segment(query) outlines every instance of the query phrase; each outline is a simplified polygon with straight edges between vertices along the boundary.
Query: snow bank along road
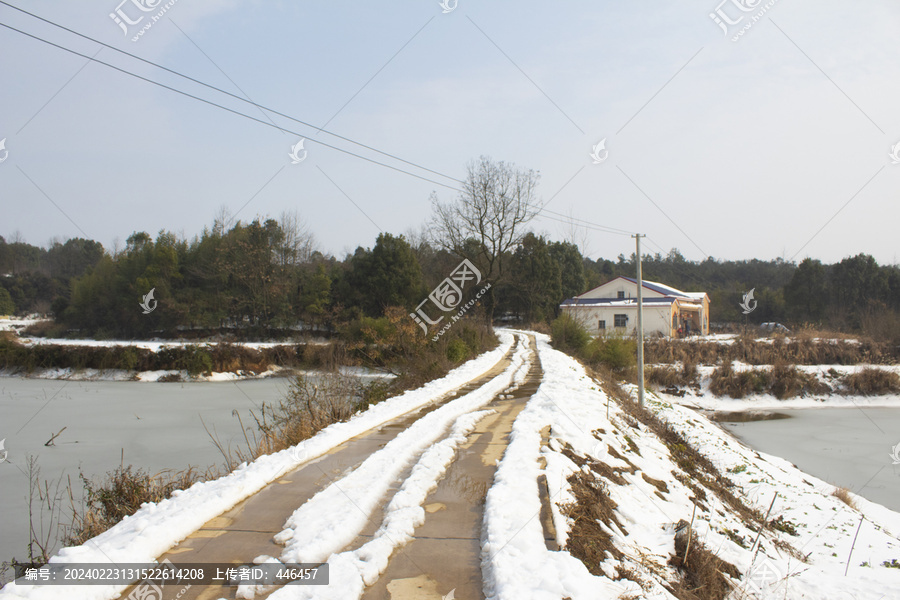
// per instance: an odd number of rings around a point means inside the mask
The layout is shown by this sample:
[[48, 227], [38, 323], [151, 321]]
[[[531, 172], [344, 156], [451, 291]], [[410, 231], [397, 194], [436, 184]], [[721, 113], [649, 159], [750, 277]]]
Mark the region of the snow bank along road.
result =
[[[52, 562], [146, 562], [167, 557], [174, 562], [329, 562], [330, 586], [190, 588], [180, 598], [358, 599], [363, 598], [555, 599], [670, 598], [683, 573], [669, 563], [675, 552], [676, 523], [693, 520], [693, 548], [705, 547], [731, 567], [722, 566], [730, 598], [888, 599], [900, 597], [900, 569], [889, 566], [900, 557], [900, 515], [852, 494], [853, 508], [831, 495], [835, 487], [803, 473], [785, 461], [751, 451], [696, 411], [649, 396], [647, 408], [709, 459], [706, 476], [648, 422], [610, 398], [576, 361], [550, 347], [546, 335], [501, 331], [501, 346], [430, 385], [379, 404], [344, 424], [334, 425], [294, 449], [262, 458], [217, 481], [198, 484], [159, 505], [149, 505], [83, 546], [61, 550]], [[131, 594], [124, 586], [29, 586], [9, 584], [0, 593], [0, 600], [52, 598], [105, 600]], [[585, 512], [573, 510], [586, 483], [608, 507], [607, 515], [591, 524], [606, 549], [585, 562], [577, 557]], [[758, 545], [753, 544], [760, 529], [715, 487], [717, 482], [759, 514], [774, 506]], [[494, 372], [461, 390], [456, 390], [506, 357]], [[714, 466], [722, 476], [710, 477]]]

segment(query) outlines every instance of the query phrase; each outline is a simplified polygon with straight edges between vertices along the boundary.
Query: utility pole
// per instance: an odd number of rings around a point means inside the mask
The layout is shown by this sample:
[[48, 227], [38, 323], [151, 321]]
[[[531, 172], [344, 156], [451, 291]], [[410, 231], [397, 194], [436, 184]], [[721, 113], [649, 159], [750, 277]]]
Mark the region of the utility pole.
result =
[[646, 236], [642, 234], [636, 234], [632, 236], [636, 241], [636, 258], [637, 292], [637, 334], [638, 339], [637, 346], [638, 391], [639, 406], [644, 407], [644, 368], [643, 345], [642, 295], [642, 272], [641, 267], [642, 263], [640, 245], [640, 238]]

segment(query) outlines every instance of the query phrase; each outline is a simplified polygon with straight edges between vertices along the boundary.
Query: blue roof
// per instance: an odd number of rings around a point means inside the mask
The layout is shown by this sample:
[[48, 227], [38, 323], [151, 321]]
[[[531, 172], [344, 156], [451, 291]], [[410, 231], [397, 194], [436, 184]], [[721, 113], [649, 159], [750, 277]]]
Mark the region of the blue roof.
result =
[[[654, 282], [643, 280], [642, 282], [644, 287], [661, 294], [669, 296], [673, 295], [683, 297], [689, 297], [686, 293], [668, 286]], [[637, 283], [636, 279], [623, 276], [620, 277], [636, 285]]]
[[[643, 287], [665, 296], [661, 298], [643, 298], [644, 304], [672, 304], [676, 299], [698, 300], [697, 294], [689, 294], [677, 289], [659, 283], [642, 280]], [[588, 298], [580, 299], [576, 298], [565, 299], [560, 306], [573, 305], [616, 305], [624, 307], [631, 305], [636, 305], [635, 299], [611, 298]], [[637, 285], [636, 279], [620, 276], [610, 281], [620, 278]]]

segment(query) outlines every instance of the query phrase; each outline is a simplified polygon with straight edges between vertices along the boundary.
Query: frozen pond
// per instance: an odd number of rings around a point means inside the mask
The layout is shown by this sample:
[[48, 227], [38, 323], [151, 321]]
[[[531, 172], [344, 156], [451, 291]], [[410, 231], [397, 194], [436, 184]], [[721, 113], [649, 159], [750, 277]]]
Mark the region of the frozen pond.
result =
[[893, 447], [900, 443], [900, 408], [876, 408], [863, 407], [784, 410], [777, 411], [792, 418], [738, 423], [722, 423], [726, 428], [756, 450], [781, 457], [795, 464], [801, 469], [827, 482], [844, 487], [870, 500], [900, 513], [900, 465], [894, 465], [890, 455]]
[[[205, 431], [201, 419], [211, 431], [215, 430], [222, 444], [236, 447], [244, 445], [240, 424], [231, 411], [238, 410], [246, 427], [256, 427], [248, 412], [265, 403], [278, 403], [292, 380], [282, 378], [216, 383], [83, 382], [0, 377], [0, 439], [4, 439], [8, 460], [0, 464], [0, 504], [4, 513], [0, 523], [0, 562], [12, 559], [27, 560], [28, 526], [28, 498], [27, 455], [37, 456], [41, 480], [55, 481], [62, 475], [80, 489], [79, 470], [87, 476], [101, 475], [118, 467], [124, 452], [124, 462], [153, 473], [166, 469], [180, 470], [192, 465], [205, 469], [211, 465], [223, 465], [224, 459]], [[50, 448], [43, 445], [63, 427], [67, 427]]]

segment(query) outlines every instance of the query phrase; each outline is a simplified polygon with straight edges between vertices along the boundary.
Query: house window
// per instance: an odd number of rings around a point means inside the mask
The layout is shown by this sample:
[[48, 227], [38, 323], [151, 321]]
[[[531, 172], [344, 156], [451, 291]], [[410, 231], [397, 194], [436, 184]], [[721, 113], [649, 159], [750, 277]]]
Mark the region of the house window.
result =
[[623, 327], [627, 327], [627, 315], [623, 314], [614, 314], [614, 324], [616, 328]]
[[605, 330], [606, 327], [605, 320], [599, 320], [598, 325], [598, 329], [601, 330]]
[[623, 291], [618, 291], [617, 296], [618, 299], [624, 299], [625, 297], [625, 292]]

